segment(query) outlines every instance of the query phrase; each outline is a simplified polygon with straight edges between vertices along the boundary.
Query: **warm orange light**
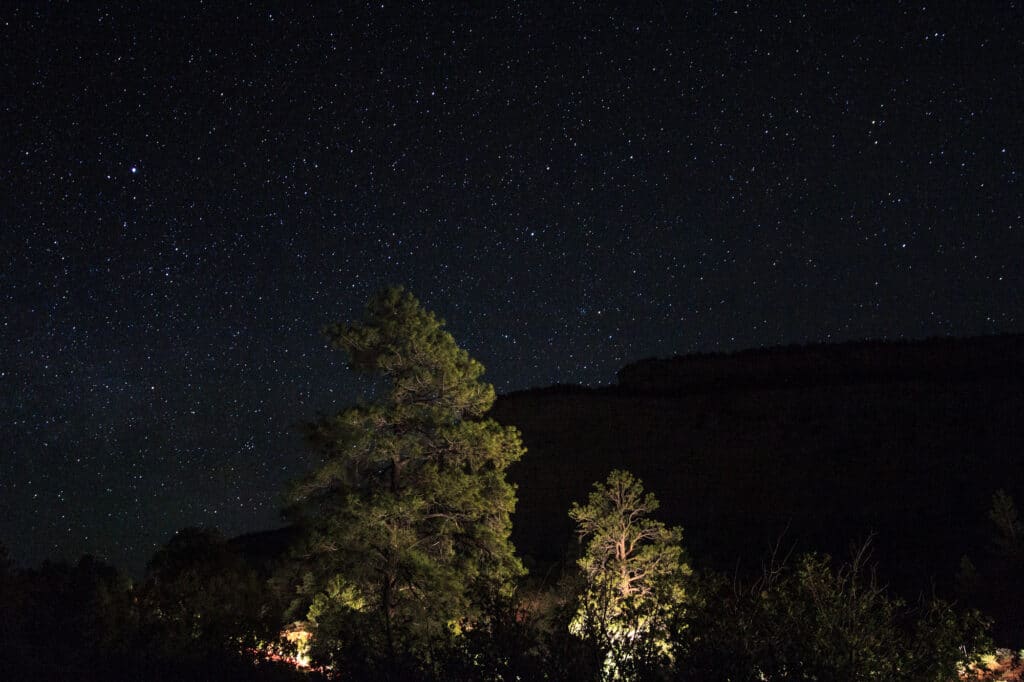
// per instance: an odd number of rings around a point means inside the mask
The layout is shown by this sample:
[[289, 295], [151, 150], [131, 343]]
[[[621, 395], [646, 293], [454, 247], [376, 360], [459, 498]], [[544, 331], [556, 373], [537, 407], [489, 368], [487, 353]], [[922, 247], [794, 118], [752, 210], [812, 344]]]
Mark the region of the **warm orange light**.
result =
[[296, 623], [282, 633], [285, 640], [295, 646], [296, 653], [293, 659], [290, 659], [296, 667], [302, 668], [306, 668], [310, 667], [309, 649], [312, 636], [312, 632], [306, 628], [303, 623]]

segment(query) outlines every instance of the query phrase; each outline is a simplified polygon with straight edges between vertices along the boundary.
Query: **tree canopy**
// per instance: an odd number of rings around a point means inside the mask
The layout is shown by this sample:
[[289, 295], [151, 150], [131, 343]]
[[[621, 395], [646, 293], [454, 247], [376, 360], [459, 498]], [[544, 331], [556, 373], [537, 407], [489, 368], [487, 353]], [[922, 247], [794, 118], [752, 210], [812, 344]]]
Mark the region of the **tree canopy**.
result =
[[504, 470], [524, 453], [517, 430], [483, 417], [496, 397], [492, 386], [480, 380], [485, 368], [458, 346], [440, 318], [423, 308], [414, 296], [400, 288], [389, 288], [371, 298], [362, 321], [330, 325], [325, 331], [333, 346], [348, 354], [350, 369], [378, 379], [376, 401], [354, 405], [309, 425], [309, 436], [325, 455], [321, 464], [290, 490], [290, 511], [308, 530], [303, 556], [309, 569], [304, 580], [321, 642], [331, 641], [330, 652], [320, 652], [323, 658], [351, 657], [370, 660], [380, 651], [386, 665], [381, 674], [395, 671], [399, 661], [422, 661], [475, 614], [480, 593], [506, 590], [523, 571], [509, 538], [515, 496]]
[[577, 523], [579, 536], [587, 544], [578, 563], [585, 581], [578, 612], [571, 628], [583, 637], [592, 639], [605, 653], [604, 675], [609, 679], [630, 679], [642, 676], [651, 668], [663, 667], [673, 659], [669, 640], [672, 621], [678, 617], [684, 594], [684, 580], [691, 570], [684, 561], [680, 528], [670, 528], [649, 516], [660, 506], [653, 494], [644, 492], [642, 483], [627, 471], [617, 470], [611, 473], [605, 483], [596, 483], [586, 505], [573, 504], [569, 515]]

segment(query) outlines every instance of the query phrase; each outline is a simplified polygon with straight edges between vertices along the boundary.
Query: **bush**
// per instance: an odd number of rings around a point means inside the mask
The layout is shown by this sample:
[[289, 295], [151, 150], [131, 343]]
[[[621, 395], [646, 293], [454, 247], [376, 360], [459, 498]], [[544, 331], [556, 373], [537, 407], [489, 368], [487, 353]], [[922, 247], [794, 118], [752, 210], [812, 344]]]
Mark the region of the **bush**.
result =
[[880, 586], [868, 561], [870, 547], [866, 542], [850, 561], [834, 567], [828, 556], [808, 555], [791, 564], [769, 565], [758, 580], [745, 586], [713, 576], [702, 579], [692, 598], [680, 634], [678, 674], [682, 680], [861, 680], [952, 682], [958, 680], [962, 664], [975, 660], [988, 648], [987, 623], [977, 612], [957, 613], [951, 605], [938, 599], [923, 600], [913, 609]]

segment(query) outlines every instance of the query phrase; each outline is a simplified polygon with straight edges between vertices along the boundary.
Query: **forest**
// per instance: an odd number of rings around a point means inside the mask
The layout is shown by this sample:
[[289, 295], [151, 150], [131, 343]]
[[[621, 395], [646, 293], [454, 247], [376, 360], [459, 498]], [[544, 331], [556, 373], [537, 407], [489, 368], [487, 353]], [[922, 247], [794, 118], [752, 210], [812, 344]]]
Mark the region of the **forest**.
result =
[[[480, 363], [459, 346], [439, 317], [402, 288], [388, 288], [370, 299], [362, 319], [329, 325], [324, 333], [354, 371], [370, 379], [368, 394], [332, 415], [295, 415], [319, 464], [282, 491], [284, 528], [231, 539], [211, 528], [183, 528], [152, 556], [139, 580], [93, 557], [16, 567], [0, 546], [0, 677], [7, 679], [112, 679], [648, 680], [916, 680], [1007, 679], [1020, 671], [1024, 632], [1024, 521], [1019, 516], [1020, 338], [997, 338], [966, 345], [943, 341], [907, 346], [854, 345], [646, 362], [623, 368], [617, 388], [558, 387], [497, 398]], [[775, 453], [773, 461], [751, 459], [754, 451]]]

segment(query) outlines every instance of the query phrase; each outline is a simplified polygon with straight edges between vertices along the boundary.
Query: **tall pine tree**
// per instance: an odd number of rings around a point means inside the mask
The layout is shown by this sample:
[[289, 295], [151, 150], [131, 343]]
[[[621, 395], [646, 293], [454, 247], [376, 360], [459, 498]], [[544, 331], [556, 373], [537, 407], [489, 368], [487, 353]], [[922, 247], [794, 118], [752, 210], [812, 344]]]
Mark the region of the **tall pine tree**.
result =
[[414, 296], [400, 288], [390, 288], [371, 298], [362, 322], [332, 325], [325, 331], [334, 346], [348, 354], [351, 370], [378, 378], [376, 401], [349, 408], [311, 424], [309, 433], [325, 454], [322, 464], [289, 491], [290, 511], [307, 530], [304, 553], [310, 619], [317, 626], [315, 650], [342, 667], [377, 666], [365, 672], [393, 676], [408, 675], [410, 667], [430, 666], [430, 656], [475, 619], [480, 595], [506, 590], [524, 570], [509, 539], [515, 494], [504, 473], [524, 452], [518, 431], [483, 417], [495, 401], [494, 387], [480, 380], [485, 368], [459, 347], [440, 319], [422, 307]]

